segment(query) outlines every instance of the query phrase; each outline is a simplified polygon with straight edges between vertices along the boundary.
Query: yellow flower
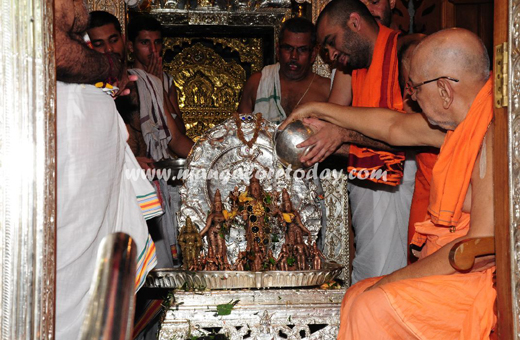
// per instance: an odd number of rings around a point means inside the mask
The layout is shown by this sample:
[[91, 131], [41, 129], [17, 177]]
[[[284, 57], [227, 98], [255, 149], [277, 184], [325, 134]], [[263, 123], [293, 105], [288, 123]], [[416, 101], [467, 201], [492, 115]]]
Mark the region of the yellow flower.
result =
[[283, 213], [283, 218], [285, 222], [290, 223], [293, 221], [295, 215], [292, 213]]
[[233, 219], [236, 216], [237, 212], [238, 211], [234, 210], [230, 212], [226, 211], [228, 210], [223, 210], [222, 212], [224, 216], [225, 220]]
[[243, 203], [246, 202], [251, 201], [254, 199], [250, 197], [249, 198], [247, 191], [240, 193], [239, 198], [239, 202]]
[[95, 84], [95, 87], [100, 88], [104, 88], [113, 89], [113, 86], [111, 84], [102, 82], [99, 82]]

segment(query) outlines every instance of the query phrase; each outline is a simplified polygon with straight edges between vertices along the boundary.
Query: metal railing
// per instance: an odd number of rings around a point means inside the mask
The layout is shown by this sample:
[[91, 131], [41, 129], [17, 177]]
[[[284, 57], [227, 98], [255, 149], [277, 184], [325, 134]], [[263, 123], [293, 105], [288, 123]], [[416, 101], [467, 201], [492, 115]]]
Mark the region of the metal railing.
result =
[[99, 246], [97, 263], [90, 290], [89, 304], [87, 308], [85, 319], [82, 326], [80, 340], [87, 340], [100, 339], [107, 340], [126, 340], [131, 338], [133, 327], [135, 291], [136, 254], [137, 250], [135, 243], [129, 235], [122, 233], [114, 233], [105, 237]]

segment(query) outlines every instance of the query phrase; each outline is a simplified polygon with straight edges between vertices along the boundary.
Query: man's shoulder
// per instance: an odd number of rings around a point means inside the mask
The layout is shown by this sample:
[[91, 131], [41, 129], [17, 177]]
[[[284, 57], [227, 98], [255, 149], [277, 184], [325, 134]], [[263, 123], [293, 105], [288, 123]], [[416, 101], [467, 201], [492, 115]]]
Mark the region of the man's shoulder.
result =
[[316, 96], [321, 97], [321, 101], [326, 101], [328, 98], [330, 93], [331, 85], [331, 80], [328, 78], [316, 74], [313, 83], [315, 84], [312, 86], [313, 92], [314, 92]]
[[247, 87], [253, 89], [257, 89], [259, 85], [260, 81], [262, 77], [262, 73], [261, 72], [257, 72], [253, 74], [252, 74], [247, 81], [246, 84]]
[[315, 78], [315, 82], [321, 87], [321, 86], [325, 86], [329, 88], [330, 88], [331, 80], [330, 78], [324, 77], [320, 75], [316, 74]]

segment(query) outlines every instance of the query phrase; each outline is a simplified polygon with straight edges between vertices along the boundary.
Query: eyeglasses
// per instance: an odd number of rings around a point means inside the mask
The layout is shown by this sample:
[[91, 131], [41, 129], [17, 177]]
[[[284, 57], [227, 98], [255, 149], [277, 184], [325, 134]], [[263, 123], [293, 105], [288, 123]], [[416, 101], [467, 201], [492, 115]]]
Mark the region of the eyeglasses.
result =
[[417, 88], [423, 85], [436, 81], [440, 79], [447, 79], [454, 82], [459, 82], [459, 80], [451, 77], [445, 76], [440, 76], [442, 77], [437, 77], [437, 78], [425, 81], [416, 85], [412, 85], [411, 81], [408, 81], [406, 84], [405, 90], [407, 91], [409, 95], [412, 95], [416, 93]]

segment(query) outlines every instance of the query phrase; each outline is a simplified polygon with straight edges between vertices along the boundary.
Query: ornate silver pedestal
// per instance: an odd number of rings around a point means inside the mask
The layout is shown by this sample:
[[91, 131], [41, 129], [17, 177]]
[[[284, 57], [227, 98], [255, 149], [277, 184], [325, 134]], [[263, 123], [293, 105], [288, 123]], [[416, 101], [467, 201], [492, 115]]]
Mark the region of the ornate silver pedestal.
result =
[[[257, 290], [213, 291], [201, 293], [181, 292], [175, 292], [175, 304], [168, 310], [159, 335], [159, 340], [190, 339], [194, 336], [208, 335], [213, 333], [226, 335], [229, 340], [263, 340], [282, 339], [297, 340], [301, 339], [310, 340], [331, 340], [336, 338], [339, 327], [339, 315], [341, 303], [345, 290], [299, 289], [287, 289], [283, 290]], [[221, 316], [217, 315], [217, 305], [230, 303], [232, 301], [240, 300], [233, 308], [230, 315]]]
[[[336, 338], [339, 327], [339, 313], [344, 290], [324, 290], [302, 286], [318, 286], [336, 276], [343, 269], [340, 276], [347, 287], [350, 283], [349, 252], [347, 176], [340, 172], [320, 177], [323, 190], [323, 209], [318, 200], [317, 185], [314, 181], [295, 178], [275, 178], [268, 176], [262, 180], [263, 187], [269, 191], [282, 188], [291, 188], [293, 202], [302, 215], [302, 220], [311, 233], [311, 238], [315, 240], [321, 227], [321, 213], [326, 212], [326, 226], [323, 240], [324, 246], [323, 253], [327, 259], [338, 263], [337, 267], [323, 271], [289, 272], [201, 272], [191, 273], [157, 269], [147, 279], [147, 288], [177, 288], [185, 285], [199, 290], [210, 287], [221, 290], [206, 291], [197, 293], [174, 291], [175, 304], [168, 309], [159, 335], [162, 340], [184, 339], [216, 333], [226, 335], [229, 340], [314, 339], [331, 340]], [[203, 178], [193, 176], [195, 170], [228, 170], [232, 172], [241, 168], [277, 169], [282, 168], [273, 155], [272, 136], [276, 128], [272, 123], [263, 122], [257, 140], [253, 148], [247, 148], [237, 137], [236, 127], [234, 121], [228, 121], [210, 130], [196, 143], [187, 161], [187, 167], [190, 171], [181, 190], [182, 206], [178, 216], [182, 226], [188, 215], [197, 226], [203, 226], [211, 203], [211, 198], [217, 187], [223, 193], [228, 193], [236, 185], [242, 190], [248, 182], [232, 176], [225, 184], [210, 176]], [[233, 233], [233, 227], [230, 236], [227, 240], [228, 258], [233, 262], [240, 247], [244, 246], [239, 233]], [[241, 127], [246, 140], [251, 140], [255, 124], [253, 120], [246, 120]], [[230, 315], [217, 315], [217, 305], [229, 303], [238, 300]], [[246, 290], [229, 288], [258, 287], [281, 287], [292, 286], [294, 288]], [[321, 277], [326, 280], [318, 282]]]

